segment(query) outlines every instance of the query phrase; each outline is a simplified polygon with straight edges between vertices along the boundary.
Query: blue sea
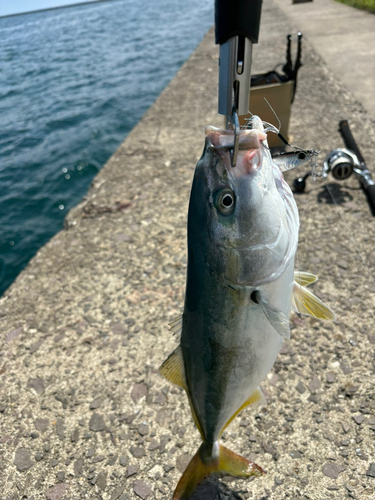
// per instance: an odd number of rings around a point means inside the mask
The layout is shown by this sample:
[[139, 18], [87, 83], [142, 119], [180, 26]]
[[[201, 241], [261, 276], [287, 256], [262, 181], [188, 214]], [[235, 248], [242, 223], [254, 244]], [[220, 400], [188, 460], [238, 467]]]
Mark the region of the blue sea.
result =
[[63, 221], [67, 211], [77, 204], [86, 193], [92, 179], [169, 82], [179, 68], [193, 51], [213, 23], [214, 0], [114, 0], [106, 2], [28, 14], [0, 19], [0, 290], [2, 294], [41, 246], [63, 227]]

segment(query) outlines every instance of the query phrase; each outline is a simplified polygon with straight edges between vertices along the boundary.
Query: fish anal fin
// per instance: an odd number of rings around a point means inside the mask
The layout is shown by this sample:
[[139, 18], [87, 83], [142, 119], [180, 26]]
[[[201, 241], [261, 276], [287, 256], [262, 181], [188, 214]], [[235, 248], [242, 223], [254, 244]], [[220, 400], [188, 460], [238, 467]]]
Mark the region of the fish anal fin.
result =
[[174, 384], [179, 386], [187, 392], [187, 386], [185, 372], [184, 364], [182, 354], [181, 346], [178, 346], [169, 356], [163, 363], [159, 369], [160, 374], [168, 380]]
[[213, 446], [203, 443], [186, 468], [175, 490], [172, 500], [188, 500], [201, 482], [212, 474], [216, 474], [222, 476], [229, 475], [235, 477], [247, 478], [251, 476], [260, 476], [265, 473], [259, 466], [239, 455], [238, 455], [216, 442]]
[[317, 297], [304, 287], [295, 282], [293, 293], [292, 302], [292, 306], [293, 310], [299, 313], [307, 315], [314, 317], [318, 319], [329, 320], [335, 320], [336, 318], [334, 312]]
[[224, 426], [220, 433], [220, 436], [222, 433], [230, 424], [237, 416], [240, 412], [248, 406], [250, 405], [257, 404], [266, 404], [266, 401], [263, 394], [259, 386], [241, 406], [231, 417]]
[[316, 282], [318, 279], [318, 277], [310, 273], [298, 271], [294, 271], [294, 279], [296, 283], [302, 286], [306, 286]]

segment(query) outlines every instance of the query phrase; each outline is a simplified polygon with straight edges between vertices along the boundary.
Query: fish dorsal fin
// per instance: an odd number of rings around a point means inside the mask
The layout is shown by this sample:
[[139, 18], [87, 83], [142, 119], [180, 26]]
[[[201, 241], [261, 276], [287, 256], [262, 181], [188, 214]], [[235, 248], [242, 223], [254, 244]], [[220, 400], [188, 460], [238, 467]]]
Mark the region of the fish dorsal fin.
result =
[[304, 287], [297, 283], [294, 283], [294, 289], [292, 299], [292, 310], [296, 312], [314, 317], [318, 319], [331, 320], [335, 320], [336, 317], [332, 310], [327, 306], [318, 298], [308, 290]]
[[273, 310], [269, 305], [267, 301], [265, 301], [258, 293], [258, 301], [261, 306], [264, 313], [272, 326], [282, 337], [286, 339], [290, 339], [290, 331], [289, 320], [287, 316], [280, 311]]
[[184, 364], [182, 354], [181, 346], [179, 345], [169, 356], [160, 367], [159, 371], [161, 375], [174, 384], [179, 386], [187, 392], [187, 386], [185, 372]]
[[306, 272], [296, 271], [294, 273], [294, 278], [296, 283], [302, 286], [307, 286], [317, 281], [318, 277], [312, 274]]
[[266, 404], [266, 401], [262, 391], [260, 387], [258, 385], [258, 387], [250, 396], [241, 406], [232, 416], [227, 422], [221, 431], [220, 436], [222, 433], [243, 409], [250, 405], [261, 405]]
[[169, 326], [169, 332], [170, 330], [173, 334], [174, 335], [179, 334], [180, 336], [182, 329], [182, 319], [183, 319], [182, 315], [180, 315], [174, 319], [168, 326]]

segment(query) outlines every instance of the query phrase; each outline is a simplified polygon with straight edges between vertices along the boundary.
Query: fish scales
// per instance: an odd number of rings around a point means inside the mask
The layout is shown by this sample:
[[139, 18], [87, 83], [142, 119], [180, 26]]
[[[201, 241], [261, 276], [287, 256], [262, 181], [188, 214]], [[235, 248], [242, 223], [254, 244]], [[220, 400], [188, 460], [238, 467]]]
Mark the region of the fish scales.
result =
[[251, 130], [241, 130], [237, 167], [231, 167], [229, 149], [233, 140], [233, 133], [207, 126], [205, 148], [195, 170], [188, 211], [188, 259], [185, 301], [182, 321], [173, 322], [171, 328], [181, 324], [181, 344], [163, 364], [160, 371], [166, 378], [186, 389], [195, 422], [204, 441], [177, 485], [173, 500], [188, 499], [200, 481], [212, 473], [246, 477], [264, 473], [260, 467], [221, 446], [218, 441], [224, 429], [243, 408], [262, 399], [260, 384], [274, 364], [284, 338], [289, 338], [289, 316], [292, 309], [327, 319], [333, 319], [333, 313], [303, 286], [316, 280], [316, 276], [299, 272], [298, 279], [294, 275], [294, 261], [298, 239], [299, 217], [293, 195], [279, 168], [272, 160], [262, 122], [258, 117], [253, 117]]

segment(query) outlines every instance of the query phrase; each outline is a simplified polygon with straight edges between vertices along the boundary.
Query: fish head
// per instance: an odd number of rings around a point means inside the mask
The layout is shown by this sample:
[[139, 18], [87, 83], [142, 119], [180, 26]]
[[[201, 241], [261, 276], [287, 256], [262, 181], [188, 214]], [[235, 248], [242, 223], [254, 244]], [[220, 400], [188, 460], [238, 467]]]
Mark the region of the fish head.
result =
[[262, 122], [257, 116], [252, 119], [253, 129], [240, 130], [239, 148], [236, 166], [231, 167], [230, 148], [234, 141], [233, 131], [207, 127], [204, 151], [196, 167], [189, 207], [188, 228], [188, 238], [200, 247], [205, 256], [205, 263], [211, 271], [233, 285], [250, 286], [257, 286], [276, 280], [284, 271], [296, 251], [298, 232], [298, 211], [291, 191], [278, 167], [273, 163]]

